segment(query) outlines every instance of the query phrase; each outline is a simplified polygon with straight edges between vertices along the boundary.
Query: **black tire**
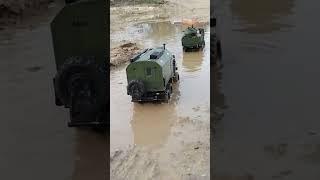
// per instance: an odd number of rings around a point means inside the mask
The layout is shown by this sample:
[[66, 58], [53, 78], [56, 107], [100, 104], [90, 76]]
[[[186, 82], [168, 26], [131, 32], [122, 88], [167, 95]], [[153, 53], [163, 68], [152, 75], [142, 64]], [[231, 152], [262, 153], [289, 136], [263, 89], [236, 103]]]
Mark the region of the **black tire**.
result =
[[107, 77], [106, 66], [102, 64], [97, 64], [94, 57], [69, 57], [65, 62], [58, 71], [54, 79], [54, 82], [56, 97], [58, 100], [57, 104], [63, 104], [66, 108], [70, 108], [70, 117], [71, 119], [70, 126], [77, 126], [78, 123], [83, 124], [89, 123], [88, 125], [95, 122], [99, 116], [101, 116], [99, 121], [102, 123], [106, 123], [106, 118], [101, 115], [106, 115], [106, 103], [108, 99], [106, 91], [107, 91]]
[[63, 104], [67, 107], [71, 107], [71, 98], [72, 94], [77, 92], [72, 92], [72, 83], [75, 81], [79, 81], [83, 80], [92, 82], [92, 90], [95, 94], [95, 96], [99, 104], [103, 104], [107, 100], [106, 87], [106, 76], [107, 76], [105, 68], [98, 65], [93, 57], [69, 57], [61, 67], [55, 77], [55, 83], [54, 81], [56, 97], [61, 101], [59, 103]]
[[129, 82], [127, 89], [128, 94], [132, 96], [132, 98], [136, 100], [140, 100], [144, 94], [145, 92], [145, 88], [143, 82], [140, 80], [133, 80]]

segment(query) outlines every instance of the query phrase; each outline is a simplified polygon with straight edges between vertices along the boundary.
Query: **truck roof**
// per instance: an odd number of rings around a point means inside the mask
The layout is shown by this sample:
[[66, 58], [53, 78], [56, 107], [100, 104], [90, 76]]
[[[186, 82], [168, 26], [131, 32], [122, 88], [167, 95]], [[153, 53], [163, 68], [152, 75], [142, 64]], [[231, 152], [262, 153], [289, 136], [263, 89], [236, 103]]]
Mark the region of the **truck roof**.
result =
[[184, 35], [192, 34], [193, 33], [197, 33], [197, 29], [193, 27], [189, 27], [185, 30], [184, 31]]
[[162, 47], [155, 47], [157, 48], [150, 49], [141, 55], [135, 62], [148, 61], [153, 61], [157, 63], [161, 66], [165, 64], [170, 58], [171, 60], [172, 54], [172, 53]]

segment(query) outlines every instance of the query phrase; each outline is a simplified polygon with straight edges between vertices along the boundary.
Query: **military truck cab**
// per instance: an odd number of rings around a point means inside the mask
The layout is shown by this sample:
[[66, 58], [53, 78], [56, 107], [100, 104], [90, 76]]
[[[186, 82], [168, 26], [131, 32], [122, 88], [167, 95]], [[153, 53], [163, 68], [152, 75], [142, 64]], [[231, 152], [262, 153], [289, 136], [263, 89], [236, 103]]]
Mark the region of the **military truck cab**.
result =
[[132, 96], [132, 102], [153, 101], [168, 101], [172, 92], [172, 86], [173, 82], [177, 82], [179, 79], [179, 75], [177, 69], [175, 57], [171, 52], [166, 49], [164, 44], [164, 47], [159, 47], [155, 48], [147, 49], [138, 54], [131, 59], [129, 64], [126, 69], [127, 79], [127, 94]]

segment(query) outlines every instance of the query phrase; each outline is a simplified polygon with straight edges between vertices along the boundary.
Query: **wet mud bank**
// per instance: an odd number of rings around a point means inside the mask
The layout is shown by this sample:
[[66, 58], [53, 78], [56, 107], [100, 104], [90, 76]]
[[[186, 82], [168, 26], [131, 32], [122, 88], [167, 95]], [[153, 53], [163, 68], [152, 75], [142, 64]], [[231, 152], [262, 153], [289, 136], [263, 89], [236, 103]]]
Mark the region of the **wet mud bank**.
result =
[[215, 127], [214, 150], [214, 171], [217, 175], [216, 179], [280, 179], [306, 179], [315, 180], [320, 178], [317, 170], [319, 166], [318, 152], [319, 141], [319, 114], [317, 109], [319, 100], [319, 87], [316, 82], [320, 74], [318, 67], [320, 62], [314, 60], [319, 58], [316, 39], [320, 26], [314, 24], [310, 17], [316, 17], [320, 14], [313, 7], [320, 3], [315, 1], [309, 2], [294, 0], [277, 1], [273, 0], [263, 1], [244, 0], [244, 1], [230, 0], [226, 1], [216, 1], [215, 11], [217, 17], [223, 44], [224, 56], [224, 67], [221, 71], [223, 77], [221, 89], [225, 97], [227, 108], [223, 110], [224, 114]]
[[[187, 27], [181, 24], [183, 17], [197, 17], [190, 15], [193, 11], [168, 3], [157, 7], [147, 6], [129, 6], [111, 9], [111, 47], [120, 47], [125, 40], [136, 44], [141, 49], [160, 46], [165, 43], [167, 49], [175, 55], [180, 76], [180, 81], [173, 86], [173, 93], [169, 103], [148, 103], [140, 104], [131, 102], [131, 97], [127, 95], [126, 88], [127, 83], [125, 70], [127, 63], [121, 64], [112, 69], [110, 76], [111, 110], [110, 139], [111, 179], [157, 179], [188, 179], [192, 178], [209, 179], [210, 160], [210, 140], [210, 84], [205, 82], [210, 82], [210, 49], [208, 45], [201, 51], [183, 52], [181, 44], [182, 31]], [[205, 38], [206, 44], [210, 44], [210, 29], [207, 23], [203, 23], [201, 27], [205, 28]], [[208, 1], [202, 1], [198, 4], [203, 6]], [[201, 19], [209, 20], [209, 14]], [[172, 11], [179, 8], [181, 11]]]
[[123, 64], [128, 63], [131, 57], [132, 57], [141, 51], [142, 49], [138, 47], [136, 43], [132, 43], [131, 42], [127, 43], [123, 43], [122, 45], [115, 47], [113, 47], [110, 51], [110, 64], [112, 67], [116, 67]]

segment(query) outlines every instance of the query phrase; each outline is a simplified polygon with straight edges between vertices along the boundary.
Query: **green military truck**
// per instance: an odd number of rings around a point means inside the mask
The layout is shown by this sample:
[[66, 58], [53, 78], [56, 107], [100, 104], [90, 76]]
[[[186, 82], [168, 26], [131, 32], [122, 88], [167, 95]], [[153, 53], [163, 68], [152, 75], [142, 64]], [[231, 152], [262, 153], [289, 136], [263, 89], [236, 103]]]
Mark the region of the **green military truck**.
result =
[[57, 106], [63, 106], [70, 110], [70, 119], [69, 126], [103, 126], [107, 125], [107, 103], [109, 102], [107, 92], [107, 63], [108, 45], [106, 0], [66, 0], [66, 5], [56, 16], [51, 23], [51, 27], [52, 39], [54, 51], [56, 68], [57, 72], [53, 79], [55, 98], [55, 102]]
[[171, 52], [166, 49], [164, 43], [163, 47], [152, 48], [150, 49], [146, 49], [132, 58], [130, 60], [130, 64], [126, 67], [127, 81], [127, 94], [132, 96], [132, 102], [155, 101], [163, 101], [168, 102], [171, 96], [172, 92], [172, 86], [173, 82], [177, 82], [179, 79], [179, 75], [177, 71], [177, 67], [175, 57]]
[[204, 33], [204, 29], [202, 28], [196, 28], [192, 26], [190, 27], [188, 27], [184, 32], [182, 39], [181, 39], [184, 50], [197, 49], [203, 48], [205, 46]]

